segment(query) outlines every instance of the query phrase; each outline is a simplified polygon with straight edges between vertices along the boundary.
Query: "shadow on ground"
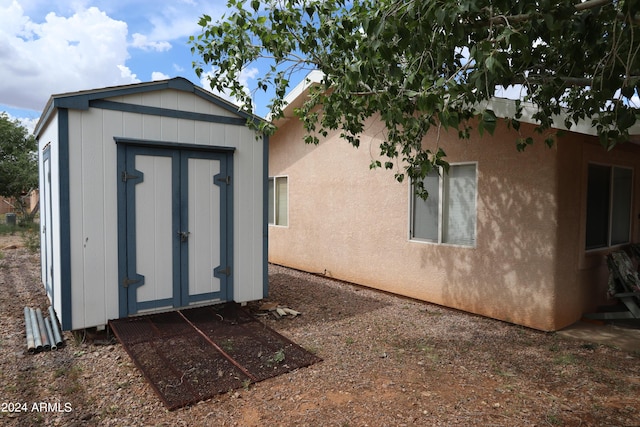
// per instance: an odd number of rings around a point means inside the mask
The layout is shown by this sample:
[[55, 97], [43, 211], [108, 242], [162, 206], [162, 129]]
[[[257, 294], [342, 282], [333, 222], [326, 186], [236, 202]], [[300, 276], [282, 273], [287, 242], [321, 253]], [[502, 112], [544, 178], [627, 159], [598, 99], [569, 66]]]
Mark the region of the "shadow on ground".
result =
[[[313, 281], [306, 279], [297, 272], [292, 270], [292, 273], [273, 273], [269, 275], [270, 287], [269, 297], [262, 301], [276, 302], [280, 305], [302, 312], [302, 316], [296, 319], [295, 327], [300, 327], [312, 323], [316, 323], [318, 318], [323, 318], [323, 321], [329, 322], [342, 320], [386, 307], [387, 303], [378, 298], [371, 297], [365, 294], [373, 291], [354, 285], [345, 287], [343, 282], [322, 277], [315, 276]], [[331, 301], [332, 310], [323, 302]], [[252, 309], [259, 307], [261, 303], [259, 302], [252, 305]], [[342, 308], [335, 310], [336, 302]], [[322, 299], [315, 298], [318, 295], [323, 295]]]

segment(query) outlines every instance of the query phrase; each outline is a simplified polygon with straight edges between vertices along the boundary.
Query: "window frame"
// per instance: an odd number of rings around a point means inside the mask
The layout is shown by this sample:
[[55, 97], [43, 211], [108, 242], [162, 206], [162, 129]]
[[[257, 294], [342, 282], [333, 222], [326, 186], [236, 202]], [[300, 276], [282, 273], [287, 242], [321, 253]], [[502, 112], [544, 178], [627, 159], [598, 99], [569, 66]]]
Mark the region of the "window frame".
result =
[[[267, 197], [269, 198], [267, 208], [269, 212], [267, 219], [268, 226], [281, 227], [289, 227], [289, 175], [276, 175], [268, 177], [267, 188]], [[283, 224], [278, 222], [278, 210], [279, 202], [278, 200], [277, 181], [283, 179], [286, 181], [286, 222]], [[271, 198], [270, 194], [271, 183], [273, 183], [273, 194]], [[270, 218], [273, 217], [273, 222]]]
[[[586, 253], [590, 253], [609, 250], [630, 244], [632, 242], [633, 224], [634, 189], [635, 171], [633, 166], [611, 163], [591, 162], [587, 162], [586, 171], [585, 199], [584, 228], [584, 243], [583, 248]], [[606, 244], [599, 246], [587, 246], [589, 227], [588, 208], [589, 210], [589, 172], [591, 166], [609, 168], [608, 209], [607, 213]], [[617, 243], [612, 243], [614, 215], [615, 180], [614, 178], [616, 169], [620, 169], [627, 170], [631, 172], [629, 193], [628, 230], [626, 241]]]
[[468, 248], [475, 248], [477, 244], [478, 212], [478, 161], [469, 161], [463, 162], [450, 163], [450, 168], [461, 166], [474, 166], [474, 188], [475, 192], [474, 196], [475, 220], [474, 218], [473, 241], [469, 244], [448, 242], [444, 241], [446, 233], [445, 228], [445, 218], [450, 207], [449, 200], [445, 195], [445, 191], [449, 185], [449, 174], [444, 171], [441, 166], [438, 171], [438, 195], [437, 232], [437, 239], [430, 239], [415, 236], [415, 203], [416, 197], [414, 186], [411, 182], [409, 185], [409, 215], [408, 240], [413, 242], [440, 245]]

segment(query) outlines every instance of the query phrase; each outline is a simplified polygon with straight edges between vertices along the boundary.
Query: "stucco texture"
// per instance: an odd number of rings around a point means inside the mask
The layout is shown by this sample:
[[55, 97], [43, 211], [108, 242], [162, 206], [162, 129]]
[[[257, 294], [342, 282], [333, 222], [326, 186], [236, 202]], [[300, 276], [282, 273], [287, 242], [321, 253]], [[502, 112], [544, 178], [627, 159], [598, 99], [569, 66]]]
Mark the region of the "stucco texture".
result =
[[276, 263], [443, 305], [543, 330], [556, 330], [579, 319], [585, 310], [594, 308], [607, 277], [599, 254], [589, 269], [585, 269], [583, 213], [586, 157], [600, 158], [611, 154], [581, 135], [564, 136], [552, 149], [545, 146], [542, 136], [533, 133], [531, 125], [523, 124], [519, 134], [532, 135], [536, 142], [522, 153], [515, 149], [516, 132], [500, 124], [493, 135], [473, 133], [470, 140], [459, 140], [456, 135], [429, 135], [424, 142], [425, 146], [443, 148], [450, 163], [477, 162], [477, 229], [475, 247], [428, 243], [411, 240], [409, 231], [411, 190], [408, 182], [399, 183], [394, 178], [395, 171], [368, 168], [371, 160], [379, 157], [379, 144], [385, 129], [373, 119], [363, 134], [361, 146], [356, 149], [340, 138], [338, 133], [331, 134], [316, 147], [303, 144], [303, 130], [297, 119], [289, 119], [270, 140], [269, 176], [284, 175], [289, 177], [289, 222], [287, 227], [269, 227], [269, 261]]

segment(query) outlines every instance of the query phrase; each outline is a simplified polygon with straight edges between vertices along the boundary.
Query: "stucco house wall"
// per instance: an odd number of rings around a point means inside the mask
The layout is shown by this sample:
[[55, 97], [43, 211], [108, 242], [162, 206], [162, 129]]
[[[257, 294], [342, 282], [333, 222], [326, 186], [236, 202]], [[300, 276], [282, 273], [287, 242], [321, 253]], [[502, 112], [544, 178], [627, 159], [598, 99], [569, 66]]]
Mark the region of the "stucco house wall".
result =
[[[543, 330], [556, 330], [578, 320], [584, 312], [595, 309], [603, 300], [606, 275], [602, 251], [587, 254], [584, 248], [587, 163], [596, 162], [630, 165], [638, 171], [638, 147], [630, 145], [607, 153], [591, 136], [569, 133], [550, 149], [544, 145], [544, 137], [533, 133], [533, 125], [523, 124], [519, 133], [533, 136], [536, 141], [521, 154], [515, 148], [517, 133], [500, 124], [493, 135], [480, 136], [476, 133], [468, 140], [458, 140], [457, 136], [432, 134], [425, 139], [426, 146], [443, 148], [451, 164], [474, 162], [477, 166], [477, 201], [476, 242], [472, 247], [414, 241], [410, 237], [411, 188], [409, 182], [399, 183], [393, 177], [395, 171], [368, 169], [372, 159], [378, 158], [378, 147], [385, 129], [373, 118], [367, 126], [359, 148], [355, 149], [333, 132], [316, 147], [302, 143], [304, 131], [296, 118], [279, 121], [279, 130], [270, 139], [269, 176], [288, 176], [288, 225], [269, 227], [269, 262], [276, 263], [471, 312]], [[632, 220], [632, 240], [638, 240], [636, 217], [639, 210], [636, 200]], [[633, 175], [637, 189], [638, 172]]]

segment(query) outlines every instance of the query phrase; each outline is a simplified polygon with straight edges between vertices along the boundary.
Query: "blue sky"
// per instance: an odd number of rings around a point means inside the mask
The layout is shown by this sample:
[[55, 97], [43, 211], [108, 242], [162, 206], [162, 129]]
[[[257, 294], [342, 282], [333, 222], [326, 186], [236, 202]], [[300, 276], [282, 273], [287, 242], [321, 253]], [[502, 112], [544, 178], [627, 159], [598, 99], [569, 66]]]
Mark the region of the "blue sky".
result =
[[[193, 56], [187, 43], [189, 36], [200, 34], [200, 28], [197, 23], [201, 15], [208, 14], [216, 21], [226, 10], [226, 0], [201, 1], [193, 0], [0, 0], [0, 112], [5, 111], [13, 118], [20, 119], [29, 129], [33, 128], [50, 95], [54, 94], [182, 76], [201, 86], [206, 85], [193, 72], [192, 61], [199, 59]], [[255, 66], [246, 70], [243, 77], [248, 87], [260, 71]], [[256, 113], [262, 116], [267, 114], [267, 99], [255, 99]]]

